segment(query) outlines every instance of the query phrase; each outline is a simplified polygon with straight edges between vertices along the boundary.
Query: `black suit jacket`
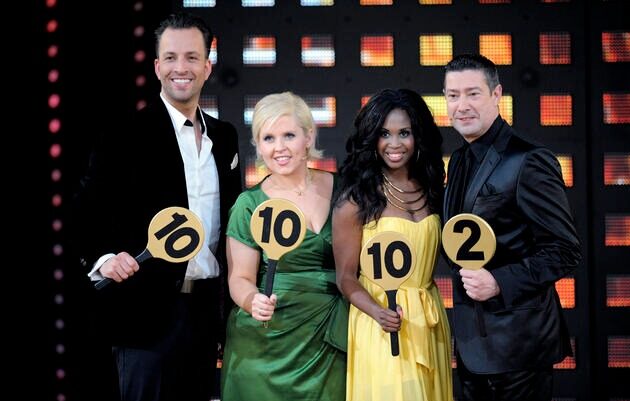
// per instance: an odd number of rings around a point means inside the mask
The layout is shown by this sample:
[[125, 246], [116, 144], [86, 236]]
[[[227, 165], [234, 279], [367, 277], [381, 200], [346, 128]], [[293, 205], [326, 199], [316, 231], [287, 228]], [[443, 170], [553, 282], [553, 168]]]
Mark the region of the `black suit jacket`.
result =
[[[183, 162], [170, 116], [163, 102], [158, 97], [152, 104], [133, 115], [131, 124], [118, 124], [118, 129], [106, 131], [92, 156], [90, 166], [77, 199], [78, 225], [78, 249], [83, 265], [90, 269], [98, 258], [105, 254], [126, 251], [135, 256], [142, 252], [147, 242], [147, 230], [152, 217], [163, 208], [173, 206], [189, 207]], [[114, 344], [136, 346], [159, 340], [177, 318], [175, 310], [175, 299], [181, 288], [188, 262], [175, 264], [154, 258], [143, 262], [139, 271], [129, 279], [119, 284], [113, 283], [98, 293], [100, 308], [95, 312], [102, 316]], [[221, 265], [225, 267], [225, 229], [228, 211], [241, 191], [241, 177], [238, 162], [238, 138], [233, 126], [202, 113], [207, 129], [207, 134], [213, 142], [212, 150], [218, 171], [220, 192], [221, 240], [216, 256]], [[209, 310], [219, 311], [219, 304], [208, 304]]]
[[[496, 235], [497, 246], [494, 258], [485, 266], [497, 281], [501, 291], [499, 295], [481, 303], [487, 332], [487, 337], [481, 337], [474, 316], [474, 303], [466, 294], [458, 272], [459, 268], [454, 266], [453, 290], [454, 294], [453, 324], [457, 350], [467, 368], [474, 373], [501, 373], [554, 364], [571, 353], [568, 332], [554, 283], [575, 269], [581, 258], [580, 247], [573, 222], [558, 161], [551, 151], [520, 136], [503, 120], [501, 127], [466, 191], [462, 212], [477, 214], [487, 221]], [[462, 154], [460, 149], [454, 152], [449, 163], [448, 177], [457, 174]], [[456, 201], [446, 186], [444, 215], [447, 221], [450, 217], [448, 204]]]

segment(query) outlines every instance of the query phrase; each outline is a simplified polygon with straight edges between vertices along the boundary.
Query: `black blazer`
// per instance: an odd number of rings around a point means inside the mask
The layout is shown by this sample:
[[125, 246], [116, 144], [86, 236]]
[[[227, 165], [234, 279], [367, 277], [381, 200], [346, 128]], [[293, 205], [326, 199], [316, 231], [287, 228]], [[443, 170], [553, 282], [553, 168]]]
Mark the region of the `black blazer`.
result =
[[[492, 228], [497, 238], [497, 248], [494, 258], [485, 266], [495, 278], [501, 290], [499, 295], [481, 303], [488, 337], [481, 337], [474, 316], [474, 302], [466, 295], [456, 266], [452, 266], [454, 274], [453, 287], [454, 296], [453, 325], [457, 350], [468, 370], [477, 373], [500, 373], [553, 364], [571, 354], [568, 332], [554, 283], [574, 270], [581, 259], [580, 246], [573, 223], [559, 164], [551, 151], [520, 136], [504, 120], [498, 134], [469, 185], [464, 199], [463, 212], [476, 214], [486, 220]], [[452, 177], [458, 169], [462, 153], [461, 148], [454, 152], [449, 163], [448, 176]], [[447, 205], [454, 201], [447, 185], [444, 211], [445, 221], [451, 217]]]
[[[98, 258], [104, 254], [126, 251], [135, 256], [145, 249], [147, 238], [147, 228], [153, 216], [163, 208], [173, 206], [188, 207], [187, 193], [183, 163], [172, 122], [164, 104], [158, 97], [153, 103], [133, 115], [131, 124], [119, 124], [117, 129], [106, 132], [92, 156], [88, 173], [82, 181], [77, 201], [78, 227], [77, 235], [78, 250], [83, 265], [90, 269]], [[156, 258], [145, 261], [134, 276], [120, 284], [112, 284], [98, 292], [101, 309], [95, 312], [103, 316], [115, 345], [141, 345], [160, 337], [176, 317], [174, 308], [175, 300], [184, 279], [187, 262], [174, 264]], [[213, 142], [212, 150], [218, 171], [220, 191], [221, 241], [216, 257], [225, 271], [225, 228], [228, 218], [228, 211], [241, 191], [241, 176], [238, 161], [238, 144], [237, 133], [232, 125], [202, 113], [207, 129], [207, 134]], [[219, 309], [219, 304], [207, 307]]]

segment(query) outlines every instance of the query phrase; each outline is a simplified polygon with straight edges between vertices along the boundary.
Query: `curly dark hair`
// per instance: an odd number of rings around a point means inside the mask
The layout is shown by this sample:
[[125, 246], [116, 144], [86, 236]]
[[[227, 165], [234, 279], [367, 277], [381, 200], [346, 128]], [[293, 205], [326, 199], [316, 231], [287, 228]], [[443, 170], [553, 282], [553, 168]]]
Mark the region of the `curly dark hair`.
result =
[[380, 190], [383, 180], [381, 172], [385, 162], [377, 155], [377, 144], [386, 118], [393, 109], [402, 109], [408, 114], [415, 143], [414, 156], [419, 152], [418, 157], [411, 157], [409, 169], [409, 178], [415, 178], [425, 191], [430, 212], [441, 214], [444, 191], [445, 170], [442, 155], [442, 136], [427, 105], [419, 94], [409, 89], [384, 89], [370, 98], [355, 118], [354, 131], [346, 143], [347, 156], [339, 169], [340, 184], [334, 200], [336, 206], [347, 200], [355, 201], [359, 210], [359, 217], [364, 224], [379, 218], [386, 206], [386, 199]]

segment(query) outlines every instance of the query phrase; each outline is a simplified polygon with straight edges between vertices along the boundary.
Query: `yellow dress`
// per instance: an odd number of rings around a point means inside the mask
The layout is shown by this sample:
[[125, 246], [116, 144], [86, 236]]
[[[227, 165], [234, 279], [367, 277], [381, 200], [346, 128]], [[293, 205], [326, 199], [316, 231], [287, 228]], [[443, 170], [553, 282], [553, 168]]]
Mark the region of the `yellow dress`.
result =
[[[400, 354], [394, 358], [391, 354], [390, 337], [375, 320], [355, 307], [351, 305], [349, 319], [346, 401], [449, 401], [453, 399], [452, 383], [450, 330], [445, 309], [437, 287], [433, 280], [433, 272], [438, 255], [441, 236], [440, 216], [433, 214], [418, 222], [396, 217], [381, 217], [376, 224], [372, 221], [363, 227], [363, 245], [373, 236], [382, 231], [395, 231], [404, 234], [412, 245], [416, 257], [414, 270], [410, 278], [405, 281], [397, 292], [397, 303], [403, 309], [403, 321], [399, 335]], [[387, 308], [387, 298], [384, 290], [371, 282], [361, 272], [359, 281], [379, 304]]]

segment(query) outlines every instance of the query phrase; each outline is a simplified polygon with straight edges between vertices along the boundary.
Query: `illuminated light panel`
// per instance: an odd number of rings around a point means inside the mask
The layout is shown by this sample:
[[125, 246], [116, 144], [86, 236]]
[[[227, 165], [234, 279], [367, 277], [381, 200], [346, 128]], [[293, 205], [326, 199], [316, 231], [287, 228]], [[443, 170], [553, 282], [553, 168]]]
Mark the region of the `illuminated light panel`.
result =
[[419, 38], [419, 55], [420, 65], [427, 66], [442, 66], [447, 64], [453, 57], [453, 40], [452, 35], [446, 34], [442, 34], [438, 35], [421, 35]]
[[630, 337], [626, 336], [612, 336], [608, 338], [608, 368], [630, 368]]
[[555, 288], [559, 295], [562, 307], [566, 309], [570, 309], [575, 308], [575, 278], [571, 277], [566, 277], [559, 280], [555, 283]]
[[479, 35], [479, 52], [484, 56], [490, 59], [497, 65], [512, 65], [512, 38], [510, 34], [494, 33], [489, 33]]
[[540, 33], [539, 38], [539, 58], [540, 64], [546, 65], [547, 64], [571, 64], [571, 37], [569, 33], [565, 32], [547, 32], [545, 33]]
[[605, 217], [605, 246], [630, 246], [630, 215], [620, 214], [607, 214]]
[[334, 5], [334, 0], [301, 0], [300, 5], [303, 6], [330, 6]]
[[273, 7], [275, 4], [275, 0], [241, 0], [242, 7]]
[[630, 185], [630, 153], [604, 153], [604, 185]]
[[216, 96], [206, 95], [201, 95], [199, 102], [199, 104], [202, 110], [213, 117], [219, 119], [218, 106], [218, 100]]
[[603, 61], [612, 63], [621, 62], [630, 62], [630, 32], [602, 32], [602, 53]]
[[555, 95], [540, 95], [540, 124], [543, 126], [568, 126], [572, 125], [572, 96], [567, 94], [559, 94]]
[[371, 95], [365, 95], [367, 96], [362, 96], [361, 99], [361, 108], [368, 102], [371, 97]]
[[244, 113], [243, 111], [244, 124], [251, 127], [252, 121], [254, 108], [258, 101], [262, 99], [265, 95], [246, 95], [244, 101]]
[[363, 6], [382, 5], [391, 5], [393, 4], [393, 0], [360, 0], [360, 5]]
[[437, 126], [442, 127], [447, 127], [451, 125], [447, 112], [447, 107], [446, 100], [444, 95], [423, 95], [422, 98], [426, 103], [432, 114], [435, 122]]
[[568, 356], [564, 359], [561, 361], [553, 365], [554, 370], [555, 369], [576, 369], [576, 361], [575, 357], [576, 353], [575, 346], [575, 338], [571, 337], [570, 342], [571, 348], [573, 352], [573, 356]]
[[243, 65], [267, 67], [275, 65], [276, 61], [276, 39], [272, 36], [245, 36], [243, 44]]
[[606, 307], [630, 307], [630, 275], [607, 275], [606, 280]]
[[557, 154], [556, 156], [561, 168], [562, 176], [566, 187], [573, 187], [574, 183], [573, 164], [573, 159], [571, 155], [565, 154]]
[[209, 60], [211, 61], [212, 65], [215, 65], [216, 64], [218, 59], [217, 50], [217, 39], [218, 38], [214, 37], [212, 43], [211, 42], [211, 47], [209, 55]]
[[455, 354], [455, 348], [454, 339], [454, 335], [451, 335], [451, 363], [452, 369], [456, 369], [457, 367], [457, 360]]
[[315, 124], [319, 127], [334, 127], [336, 124], [336, 98], [333, 96], [325, 96], [307, 95], [302, 97], [311, 110]]
[[603, 93], [603, 104], [604, 124], [630, 124], [630, 93]]
[[315, 35], [311, 36], [303, 36], [301, 40], [301, 58], [303, 65], [314, 67], [333, 67], [335, 64], [335, 51], [332, 35]]
[[[255, 156], [246, 157], [245, 174], [245, 184], [248, 189], [260, 182], [265, 177], [270, 174], [270, 172], [262, 161], [257, 160]], [[333, 172], [337, 171], [337, 163], [334, 157], [326, 157], [321, 159], [308, 161], [308, 167], [311, 168]]]
[[419, 0], [419, 4], [424, 5], [445, 5], [452, 4], [452, 0]]
[[434, 280], [437, 286], [443, 301], [445, 308], [453, 308], [453, 297], [452, 278], [449, 276], [435, 276]]
[[479, 4], [510, 4], [511, 2], [511, 0], [478, 0]]
[[361, 65], [365, 67], [390, 67], [394, 65], [394, 41], [393, 36], [389, 35], [385, 36], [361, 36]]
[[451, 155], [444, 155], [442, 159], [443, 159], [445, 172], [445, 186], [448, 181], [448, 173], [447, 175], [448, 169], [448, 165], [450, 161]]
[[508, 124], [513, 125], [513, 97], [505, 93], [501, 98], [499, 102], [499, 109], [501, 117], [506, 120]]
[[187, 8], [190, 7], [215, 7], [216, 5], [216, 0], [183, 0], [183, 7]]

